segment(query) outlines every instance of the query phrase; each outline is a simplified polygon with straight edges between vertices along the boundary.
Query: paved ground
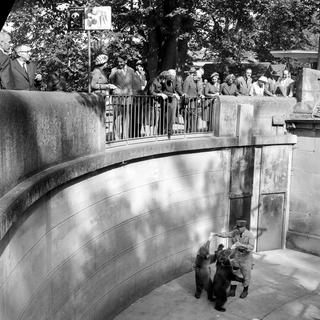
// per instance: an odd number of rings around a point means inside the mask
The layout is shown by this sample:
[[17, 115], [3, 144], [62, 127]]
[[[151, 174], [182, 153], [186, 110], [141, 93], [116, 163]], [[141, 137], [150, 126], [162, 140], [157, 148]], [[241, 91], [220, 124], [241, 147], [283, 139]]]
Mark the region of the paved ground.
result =
[[225, 306], [227, 312], [219, 312], [215, 310], [212, 303], [208, 301], [204, 292], [199, 300], [194, 298], [194, 276], [193, 272], [187, 274], [156, 289], [146, 296], [136, 302], [117, 316], [115, 320], [198, 320], [233, 320], [237, 319], [250, 320], [256, 319], [263, 320], [302, 320], [306, 319], [315, 320], [320, 320], [320, 257], [289, 250], [274, 250], [259, 253], [254, 255], [255, 264], [252, 275], [252, 283], [249, 289], [249, 296], [245, 299], [238, 298], [242, 288], [238, 286], [236, 297], [229, 298]]

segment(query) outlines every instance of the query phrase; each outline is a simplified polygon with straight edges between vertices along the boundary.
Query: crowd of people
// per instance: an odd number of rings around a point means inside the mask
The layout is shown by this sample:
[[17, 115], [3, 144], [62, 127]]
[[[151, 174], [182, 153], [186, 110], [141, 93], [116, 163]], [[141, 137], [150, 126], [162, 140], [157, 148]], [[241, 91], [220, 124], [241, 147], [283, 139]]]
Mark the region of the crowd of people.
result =
[[268, 76], [264, 75], [258, 77], [256, 81], [253, 80], [252, 69], [248, 68], [242, 76], [237, 77], [233, 74], [228, 74], [221, 84], [219, 72], [213, 72], [208, 79], [203, 79], [203, 69], [192, 66], [187, 71], [185, 79], [174, 69], [164, 70], [153, 79], [148, 81], [141, 61], [136, 61], [135, 70], [127, 65], [128, 60], [126, 56], [119, 56], [116, 67], [112, 69], [109, 77], [104, 72], [108, 62], [108, 56], [103, 54], [96, 57], [94, 70], [92, 71], [91, 84], [93, 92], [102, 94], [107, 97], [112, 96], [112, 100], [108, 99], [110, 114], [113, 113], [109, 128], [112, 132], [111, 139], [115, 140], [139, 137], [143, 134], [147, 136], [160, 134], [167, 134], [169, 138], [173, 133], [173, 124], [182, 122], [184, 126], [184, 132], [199, 132], [203, 127], [207, 132], [213, 129], [213, 101], [220, 95], [247, 96], [276, 96], [293, 97], [294, 82], [291, 78], [289, 70], [285, 69], [282, 73], [275, 71], [268, 72]]
[[[203, 78], [204, 72], [202, 68], [190, 67], [185, 77], [174, 69], [163, 71], [153, 79], [147, 79], [143, 64], [140, 60], [136, 62], [133, 69], [128, 64], [128, 58], [124, 55], [120, 55], [117, 59], [117, 64], [111, 71], [109, 75], [105, 73], [108, 66], [108, 55], [100, 54], [94, 59], [94, 67], [91, 73], [90, 84], [92, 92], [103, 95], [106, 99], [107, 119], [107, 126], [110, 140], [116, 140], [162, 134], [167, 134], [169, 138], [173, 133], [173, 127], [176, 122], [184, 125], [184, 132], [213, 131], [213, 104], [218, 95], [249, 96], [272, 96], [293, 97], [294, 82], [291, 78], [289, 70], [284, 69], [282, 73], [273, 71], [259, 77], [254, 82], [253, 78], [252, 69], [248, 68], [243, 75], [237, 77], [233, 74], [226, 75], [224, 81], [220, 81], [221, 75], [217, 72], [213, 72], [207, 80]], [[41, 74], [37, 72], [36, 62], [31, 61], [32, 49], [27, 45], [19, 45], [15, 47], [12, 56], [8, 55], [11, 48], [11, 39], [9, 34], [5, 32], [0, 32], [0, 76], [2, 89], [25, 90], [39, 90], [43, 80]], [[49, 75], [46, 90], [53, 91], [66, 91], [66, 82], [57, 71]]]

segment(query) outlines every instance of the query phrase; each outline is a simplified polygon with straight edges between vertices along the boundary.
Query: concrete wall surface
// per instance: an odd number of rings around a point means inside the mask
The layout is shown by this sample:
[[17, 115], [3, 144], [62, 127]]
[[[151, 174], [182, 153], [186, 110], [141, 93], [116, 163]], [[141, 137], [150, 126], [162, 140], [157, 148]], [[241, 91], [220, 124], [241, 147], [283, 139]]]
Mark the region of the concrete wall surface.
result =
[[0, 198], [11, 189], [25, 178], [50, 166], [82, 156], [102, 151], [105, 146], [104, 112], [104, 103], [98, 96], [78, 93], [46, 92], [14, 91], [0, 90], [0, 175], [1, 179], [0, 188]]
[[[128, 305], [157, 286], [191, 270], [193, 259], [199, 246], [205, 241], [210, 231], [228, 230], [230, 218], [230, 205], [237, 195], [252, 196], [252, 205], [239, 217], [249, 215], [255, 235], [261, 231], [255, 228], [259, 219], [259, 204], [261, 196], [287, 192], [283, 174], [284, 163], [289, 163], [292, 145], [255, 146], [213, 149], [201, 152], [185, 153], [138, 161], [114, 168], [60, 187], [46, 195], [29, 208], [19, 223], [2, 241], [0, 261], [0, 320], [27, 319], [110, 319]], [[252, 194], [252, 183], [263, 186]], [[278, 168], [276, 159], [283, 155]], [[217, 238], [213, 244], [213, 250], [219, 242]], [[254, 176], [246, 178], [246, 173]], [[281, 188], [277, 187], [280, 178]], [[269, 231], [264, 228], [262, 234]]]
[[319, 195], [320, 185], [320, 130], [316, 129], [312, 124], [303, 123], [294, 131], [298, 136], [297, 144], [294, 149], [293, 154], [292, 167], [290, 211], [289, 228], [287, 238], [287, 247], [293, 249], [318, 255], [320, 255], [320, 199]]
[[[233, 107], [236, 105], [247, 104], [251, 105], [254, 107], [252, 127], [252, 134], [255, 135], [271, 136], [285, 133], [284, 132], [284, 127], [282, 126], [273, 125], [275, 119], [283, 118], [282, 119], [284, 125], [284, 120], [294, 109], [297, 102], [295, 98], [279, 97], [259, 97], [237, 96], [238, 97], [230, 96], [220, 96], [221, 106], [225, 112], [220, 114], [225, 118], [220, 128], [216, 128], [219, 136], [229, 135], [236, 132], [236, 123], [233, 122], [235, 112]], [[217, 121], [219, 114], [215, 116]], [[224, 126], [224, 122], [228, 124]]]
[[86, 94], [10, 92], [4, 90], [0, 95], [0, 120], [1, 173], [3, 177], [0, 202], [0, 320], [33, 319], [110, 319], [129, 304], [152, 289], [190, 270], [196, 251], [211, 231], [228, 230], [236, 218], [247, 218], [256, 237], [258, 250], [283, 247], [287, 227], [288, 189], [291, 154], [295, 136], [284, 133], [283, 125], [274, 125], [274, 117], [290, 113], [296, 99], [235, 97], [222, 97], [220, 107], [216, 109], [219, 119], [214, 136], [201, 137], [124, 146], [104, 150], [105, 140], [103, 105], [95, 96]]

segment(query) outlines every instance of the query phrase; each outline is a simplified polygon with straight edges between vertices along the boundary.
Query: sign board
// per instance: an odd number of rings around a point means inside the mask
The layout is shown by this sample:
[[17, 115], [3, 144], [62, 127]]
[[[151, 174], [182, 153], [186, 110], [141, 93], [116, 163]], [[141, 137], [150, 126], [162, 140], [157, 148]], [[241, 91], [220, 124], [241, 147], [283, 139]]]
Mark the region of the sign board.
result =
[[111, 7], [109, 6], [102, 6], [98, 7], [86, 7], [85, 10], [85, 17], [84, 24], [85, 30], [107, 30], [111, 29]]
[[68, 29], [71, 30], [84, 30], [84, 8], [78, 7], [70, 7], [69, 10], [68, 25]]

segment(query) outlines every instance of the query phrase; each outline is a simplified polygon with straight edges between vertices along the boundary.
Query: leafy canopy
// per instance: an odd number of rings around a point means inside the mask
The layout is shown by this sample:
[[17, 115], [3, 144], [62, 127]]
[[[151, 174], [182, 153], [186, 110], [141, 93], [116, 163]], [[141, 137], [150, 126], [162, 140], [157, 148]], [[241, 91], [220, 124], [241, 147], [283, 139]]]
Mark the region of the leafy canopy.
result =
[[248, 55], [263, 61], [271, 60], [270, 50], [279, 49], [314, 49], [317, 45], [317, 38], [320, 31], [318, 0], [107, 0], [77, 1], [71, 0], [58, 2], [46, 0], [17, 0], [7, 20], [7, 25], [11, 26], [14, 44], [29, 43], [33, 48], [42, 73], [45, 77], [54, 70], [59, 70], [67, 79], [69, 90], [83, 91], [87, 90], [88, 76], [88, 48], [86, 31], [67, 31], [68, 6], [112, 6], [113, 31], [91, 31], [91, 40], [92, 58], [102, 52], [109, 55], [109, 69], [115, 65], [115, 60], [119, 54], [126, 53], [131, 64], [142, 58], [149, 76], [153, 77], [162, 70], [177, 67], [183, 70], [195, 59], [216, 59], [222, 62], [231, 60], [238, 63]]

